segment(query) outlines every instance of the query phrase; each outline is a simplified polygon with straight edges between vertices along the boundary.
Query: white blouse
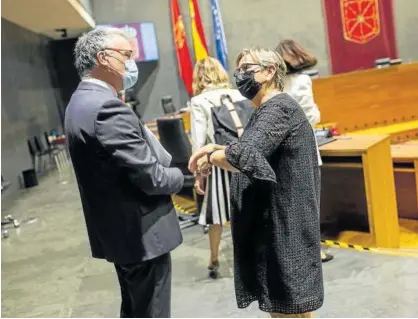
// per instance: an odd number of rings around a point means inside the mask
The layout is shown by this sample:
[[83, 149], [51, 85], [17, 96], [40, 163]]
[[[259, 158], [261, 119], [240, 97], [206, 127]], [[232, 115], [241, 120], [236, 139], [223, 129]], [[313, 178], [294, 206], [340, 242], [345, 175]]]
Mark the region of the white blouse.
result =
[[[285, 81], [284, 92], [289, 94], [302, 108], [312, 127], [315, 128], [315, 125], [319, 123], [320, 119], [320, 112], [318, 107], [314, 101], [312, 87], [312, 81], [309, 75], [301, 73], [295, 73], [297, 74], [288, 75]], [[317, 148], [319, 165], [322, 165], [322, 160], [321, 160], [318, 147]]]
[[212, 107], [221, 106], [220, 99], [222, 95], [227, 94], [231, 97], [233, 102], [245, 100], [238, 90], [227, 88], [220, 88], [217, 89], [205, 91], [191, 99], [191, 128], [193, 152], [210, 143], [215, 143], [214, 136], [214, 130], [212, 120], [211, 109]]
[[305, 74], [299, 73], [290, 75], [286, 78], [284, 92], [288, 93], [303, 109], [309, 121], [313, 128], [319, 123], [320, 119], [320, 112], [318, 107], [314, 101], [312, 87], [312, 82], [310, 76]]

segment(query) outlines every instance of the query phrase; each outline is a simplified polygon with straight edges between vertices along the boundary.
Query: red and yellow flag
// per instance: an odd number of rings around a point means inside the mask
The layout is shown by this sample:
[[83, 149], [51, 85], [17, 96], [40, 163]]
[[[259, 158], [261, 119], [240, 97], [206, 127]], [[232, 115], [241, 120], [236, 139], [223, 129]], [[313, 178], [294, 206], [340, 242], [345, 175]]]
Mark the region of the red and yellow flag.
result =
[[208, 56], [208, 51], [205, 38], [201, 19], [198, 5], [197, 0], [189, 0], [189, 7], [191, 19], [192, 36], [196, 61], [202, 60]]
[[192, 75], [193, 73], [192, 64], [186, 39], [184, 23], [180, 11], [179, 7], [178, 0], [171, 0], [171, 10], [173, 30], [173, 35], [176, 48], [179, 73], [189, 94], [191, 95], [193, 94], [192, 85]]

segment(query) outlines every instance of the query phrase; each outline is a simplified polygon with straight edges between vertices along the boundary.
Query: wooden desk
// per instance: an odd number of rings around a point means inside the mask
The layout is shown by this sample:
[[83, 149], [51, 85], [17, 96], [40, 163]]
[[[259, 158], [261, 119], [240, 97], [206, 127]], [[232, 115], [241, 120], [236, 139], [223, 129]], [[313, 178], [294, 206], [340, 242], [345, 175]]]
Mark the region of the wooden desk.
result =
[[340, 137], [334, 142], [324, 145], [319, 149], [324, 163], [322, 169], [323, 177], [322, 181], [321, 210], [321, 218], [328, 218], [332, 215], [339, 214], [347, 214], [351, 217], [345, 218], [349, 223], [356, 219], [361, 221], [362, 217], [358, 214], [366, 213], [367, 230], [370, 235], [370, 244], [380, 248], [399, 248], [400, 243], [399, 224], [396, 203], [395, 187], [392, 164], [389, 136], [362, 136]]
[[418, 140], [412, 140], [408, 141], [401, 144], [412, 145], [418, 145]]
[[341, 134], [348, 132], [410, 121], [418, 120], [418, 109], [417, 105], [418, 97], [418, 63], [412, 63], [378, 69], [371, 69], [335, 75], [329, 77], [314, 79], [313, 86], [314, 98], [321, 112], [321, 122], [337, 122]]
[[396, 144], [401, 143], [409, 140], [412, 138], [418, 138], [418, 120], [414, 120], [416, 121], [411, 121], [394, 124], [377, 127], [361, 130], [356, 131], [348, 133], [347, 135], [375, 135], [386, 134], [391, 136], [391, 143]]
[[403, 145], [392, 145], [391, 149], [394, 169], [398, 212], [400, 217], [411, 219], [418, 219], [418, 143], [408, 143]]
[[418, 141], [410, 141], [404, 144], [392, 145], [391, 148], [391, 152], [393, 160], [397, 163], [402, 162], [407, 162], [418, 161]]

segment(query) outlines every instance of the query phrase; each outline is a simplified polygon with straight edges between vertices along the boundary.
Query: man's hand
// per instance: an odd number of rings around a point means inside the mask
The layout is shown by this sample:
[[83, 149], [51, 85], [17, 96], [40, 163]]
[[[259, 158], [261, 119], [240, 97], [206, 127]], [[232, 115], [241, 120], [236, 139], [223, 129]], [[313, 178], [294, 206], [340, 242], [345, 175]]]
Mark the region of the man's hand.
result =
[[212, 168], [212, 164], [209, 163], [208, 158], [207, 156], [204, 156], [200, 158], [197, 163], [197, 172], [201, 174], [203, 176], [207, 176], [211, 174]]
[[196, 180], [194, 186], [196, 193], [200, 195], [204, 195], [205, 193], [205, 191], [203, 186], [204, 180], [203, 178], [200, 174], [196, 176]]

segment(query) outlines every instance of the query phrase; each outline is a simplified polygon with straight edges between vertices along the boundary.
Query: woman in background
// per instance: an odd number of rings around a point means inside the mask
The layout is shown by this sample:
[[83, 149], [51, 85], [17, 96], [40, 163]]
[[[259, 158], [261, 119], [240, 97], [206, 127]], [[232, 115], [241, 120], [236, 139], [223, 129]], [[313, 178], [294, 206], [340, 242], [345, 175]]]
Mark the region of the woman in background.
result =
[[[314, 128], [320, 122], [320, 112], [318, 107], [314, 101], [312, 87], [312, 82], [310, 76], [302, 72], [310, 68], [311, 68], [317, 64], [317, 59], [293, 40], [288, 39], [280, 42], [275, 50], [282, 56], [286, 64], [287, 70], [287, 75], [285, 80], [284, 91], [290, 95], [302, 108], [312, 127]], [[326, 262], [332, 260], [334, 256], [327, 254], [321, 249], [321, 256], [322, 262]], [[321, 159], [319, 158], [320, 165], [322, 165]]]
[[[208, 57], [197, 62], [194, 69], [193, 78], [193, 90], [194, 96], [191, 100], [191, 125], [193, 152], [210, 143], [215, 143], [213, 126], [211, 112], [211, 108], [221, 106], [220, 100], [222, 95], [227, 94], [232, 98], [232, 102], [235, 102], [246, 99], [236, 90], [231, 88], [228, 75], [218, 60]], [[199, 222], [202, 225], [209, 225], [210, 256], [208, 269], [210, 278], [216, 278], [220, 264], [218, 256], [223, 224], [229, 222], [230, 218], [229, 191], [229, 174], [225, 171], [213, 166], [211, 175], [206, 180], [206, 187], [203, 187], [203, 179], [197, 176], [195, 185], [195, 189], [197, 193], [204, 196]]]

